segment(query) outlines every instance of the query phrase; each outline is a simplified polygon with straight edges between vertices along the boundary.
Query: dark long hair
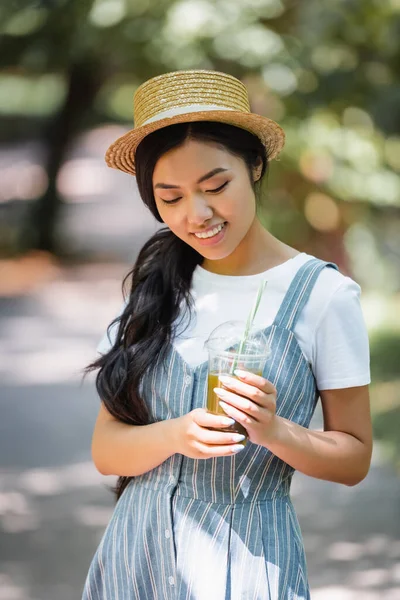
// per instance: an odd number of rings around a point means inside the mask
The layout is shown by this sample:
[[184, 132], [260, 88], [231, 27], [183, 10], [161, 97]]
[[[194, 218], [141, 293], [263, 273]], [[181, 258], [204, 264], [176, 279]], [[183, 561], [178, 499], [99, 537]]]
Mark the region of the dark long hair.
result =
[[[157, 359], [163, 361], [181, 320], [182, 306], [188, 309], [190, 315], [193, 305], [190, 289], [193, 272], [196, 266], [202, 263], [203, 256], [179, 238], [167, 228], [161, 228], [143, 246], [132, 269], [124, 278], [122, 288], [124, 298], [126, 283], [130, 279], [129, 294], [125, 300], [126, 305], [121, 315], [111, 322], [108, 329], [115, 325], [117, 332], [111, 348], [84, 369], [86, 374], [99, 368], [96, 378], [96, 389], [106, 408], [113, 416], [124, 423], [137, 426], [149, 424], [152, 419], [145, 401], [140, 394], [140, 383], [145, 373], [151, 369]], [[146, 136], [137, 148], [135, 160], [137, 184], [142, 200], [159, 222], [163, 222], [157, 209], [153, 193], [152, 178], [156, 163], [164, 153], [183, 144], [188, 139], [214, 143], [236, 156], [242, 158], [246, 165], [252, 182], [252, 171], [261, 157], [263, 164], [261, 178], [254, 187], [256, 194], [259, 183], [267, 168], [267, 158], [264, 147], [258, 138], [246, 130], [222, 123], [209, 121], [177, 124], [160, 129]], [[118, 500], [132, 477], [120, 476], [113, 490]]]

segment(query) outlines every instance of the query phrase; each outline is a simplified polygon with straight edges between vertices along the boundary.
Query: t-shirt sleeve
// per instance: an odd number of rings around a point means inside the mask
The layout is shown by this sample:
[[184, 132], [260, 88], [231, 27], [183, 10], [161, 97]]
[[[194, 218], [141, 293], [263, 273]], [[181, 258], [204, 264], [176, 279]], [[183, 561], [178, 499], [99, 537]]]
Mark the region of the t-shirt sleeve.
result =
[[[119, 323], [115, 323], [110, 329], [108, 333], [106, 330], [103, 336], [100, 340], [96, 348], [96, 352], [102, 354], [106, 354], [111, 348], [115, 341], [117, 332], [118, 332]], [[115, 318], [121, 315], [124, 310], [127, 304], [124, 302]]]
[[319, 390], [336, 389], [367, 385], [371, 382], [370, 373], [370, 356], [368, 335], [360, 303], [361, 287], [347, 276], [333, 294], [324, 311], [316, 327], [313, 351], [314, 359], [314, 372]]

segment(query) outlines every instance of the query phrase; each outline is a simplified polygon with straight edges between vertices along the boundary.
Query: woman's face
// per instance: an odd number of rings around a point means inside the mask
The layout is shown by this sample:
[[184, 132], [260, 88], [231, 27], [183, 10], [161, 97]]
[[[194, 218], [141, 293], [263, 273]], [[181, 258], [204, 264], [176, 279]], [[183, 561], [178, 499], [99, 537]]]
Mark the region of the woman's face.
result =
[[[247, 167], [243, 160], [235, 156], [216, 144], [187, 140], [184, 144], [165, 153], [157, 162], [153, 175], [153, 189], [156, 203], [160, 216], [173, 233], [209, 260], [220, 260], [230, 255], [237, 248], [251, 228], [255, 218], [256, 202]], [[196, 233], [204, 234], [212, 232], [212, 237], [197, 237]]]

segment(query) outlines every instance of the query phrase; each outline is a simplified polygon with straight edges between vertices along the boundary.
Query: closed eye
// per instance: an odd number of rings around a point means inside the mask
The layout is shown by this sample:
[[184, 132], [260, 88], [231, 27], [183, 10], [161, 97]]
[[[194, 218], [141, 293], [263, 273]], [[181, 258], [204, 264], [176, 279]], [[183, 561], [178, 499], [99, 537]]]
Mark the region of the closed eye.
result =
[[[216, 194], [214, 193], [218, 193], [221, 191], [226, 187], [229, 182], [227, 181], [219, 187], [214, 189], [206, 190], [206, 192]], [[164, 203], [169, 204], [173, 204], [177, 202], [182, 198], [180, 197], [170, 200], [167, 200], [161, 199]]]
[[226, 182], [223, 184], [218, 188], [210, 190], [206, 190], [206, 192], [216, 193], [220, 191], [227, 186], [228, 182]]

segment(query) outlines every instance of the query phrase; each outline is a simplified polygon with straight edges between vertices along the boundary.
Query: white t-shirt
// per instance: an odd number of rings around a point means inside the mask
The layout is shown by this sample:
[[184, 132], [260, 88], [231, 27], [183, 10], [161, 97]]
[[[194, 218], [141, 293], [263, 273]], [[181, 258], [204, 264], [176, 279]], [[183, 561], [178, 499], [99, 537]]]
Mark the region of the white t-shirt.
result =
[[[360, 304], [360, 286], [350, 278], [331, 268], [324, 268], [319, 275], [308, 301], [301, 312], [294, 329], [294, 333], [306, 358], [311, 365], [319, 390], [345, 388], [370, 384], [369, 344], [367, 332]], [[192, 368], [208, 359], [204, 343], [213, 329], [225, 321], [236, 320], [245, 321], [253, 305], [261, 279], [268, 279], [254, 322], [255, 326], [263, 329], [271, 325], [295, 274], [303, 264], [314, 257], [305, 253], [301, 253], [284, 263], [259, 274], [244, 276], [230, 276], [214, 274], [198, 266], [194, 269], [191, 291], [194, 301], [193, 317], [189, 327], [182, 331], [188, 320], [183, 321], [174, 342], [175, 348]], [[106, 334], [96, 349], [103, 354], [110, 346]]]

